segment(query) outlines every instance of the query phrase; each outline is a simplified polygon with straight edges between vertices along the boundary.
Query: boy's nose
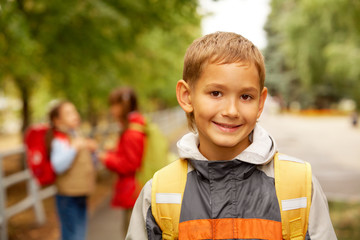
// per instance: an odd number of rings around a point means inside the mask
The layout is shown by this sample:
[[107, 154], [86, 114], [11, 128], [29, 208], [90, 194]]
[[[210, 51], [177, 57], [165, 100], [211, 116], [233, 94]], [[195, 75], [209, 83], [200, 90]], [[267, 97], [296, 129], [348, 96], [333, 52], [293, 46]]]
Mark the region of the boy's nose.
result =
[[236, 100], [227, 100], [224, 107], [223, 115], [229, 117], [234, 118], [239, 117], [239, 106]]

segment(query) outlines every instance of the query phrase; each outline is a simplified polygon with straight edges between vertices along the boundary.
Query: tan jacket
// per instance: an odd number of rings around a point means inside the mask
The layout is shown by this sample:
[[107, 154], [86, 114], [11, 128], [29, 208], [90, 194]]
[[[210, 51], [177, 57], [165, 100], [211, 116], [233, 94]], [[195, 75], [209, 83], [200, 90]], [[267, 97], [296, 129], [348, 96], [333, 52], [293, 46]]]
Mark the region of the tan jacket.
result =
[[80, 150], [77, 154], [70, 168], [62, 174], [57, 176], [56, 183], [57, 188], [59, 194], [71, 196], [82, 196], [89, 195], [93, 191], [95, 184], [95, 168], [91, 158], [91, 153], [87, 150]]

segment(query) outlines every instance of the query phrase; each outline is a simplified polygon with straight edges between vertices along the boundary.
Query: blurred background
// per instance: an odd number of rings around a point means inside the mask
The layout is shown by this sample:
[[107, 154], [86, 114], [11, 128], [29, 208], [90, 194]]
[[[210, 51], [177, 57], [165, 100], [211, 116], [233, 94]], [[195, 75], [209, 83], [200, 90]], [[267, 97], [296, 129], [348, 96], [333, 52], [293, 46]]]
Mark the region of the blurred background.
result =
[[[1, 0], [0, 5], [0, 155], [2, 167], [0, 177], [9, 176], [24, 168], [21, 152], [8, 153], [21, 147], [23, 133], [30, 124], [45, 122], [49, 103], [55, 99], [68, 99], [75, 103], [82, 116], [85, 131], [93, 133], [109, 125], [107, 96], [112, 89], [121, 85], [133, 86], [139, 95], [142, 111], [149, 114], [162, 128], [172, 145], [186, 131], [186, 120], [177, 106], [175, 91], [176, 82], [182, 78], [183, 57], [187, 47], [195, 38], [216, 31], [234, 31], [246, 37], [262, 50], [266, 60], [267, 73], [266, 82], [270, 95], [260, 122], [277, 140], [280, 151], [309, 161], [328, 198], [332, 220], [339, 239], [360, 239], [360, 133], [357, 123], [357, 111], [360, 107], [360, 1], [354, 0], [156, 0], [75, 0], [71, 1], [19, 0]], [[56, 239], [59, 235], [52, 196], [44, 200], [46, 221], [36, 221], [32, 208], [13, 215], [4, 226], [4, 216], [0, 217], [1, 231], [6, 228], [10, 239]], [[102, 223], [104, 218], [115, 222], [119, 214], [109, 210], [106, 202], [111, 191], [113, 176], [107, 172], [99, 175], [97, 192], [91, 199], [90, 240], [112, 231], [103, 229], [112, 226], [118, 236], [110, 239], [116, 239], [120, 236], [118, 224]], [[27, 183], [19, 183], [5, 189], [2, 201], [6, 209], [27, 197]], [[175, 119], [176, 126], [169, 126]]]

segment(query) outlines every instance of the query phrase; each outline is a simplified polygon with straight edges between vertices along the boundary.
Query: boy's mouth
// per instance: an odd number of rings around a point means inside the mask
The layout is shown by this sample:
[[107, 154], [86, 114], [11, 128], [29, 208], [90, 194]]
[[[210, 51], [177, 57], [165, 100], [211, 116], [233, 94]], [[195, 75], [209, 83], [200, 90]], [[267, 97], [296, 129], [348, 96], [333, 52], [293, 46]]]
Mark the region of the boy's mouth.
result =
[[232, 132], [237, 130], [241, 125], [227, 124], [215, 122], [213, 121], [214, 124], [222, 130], [228, 132]]

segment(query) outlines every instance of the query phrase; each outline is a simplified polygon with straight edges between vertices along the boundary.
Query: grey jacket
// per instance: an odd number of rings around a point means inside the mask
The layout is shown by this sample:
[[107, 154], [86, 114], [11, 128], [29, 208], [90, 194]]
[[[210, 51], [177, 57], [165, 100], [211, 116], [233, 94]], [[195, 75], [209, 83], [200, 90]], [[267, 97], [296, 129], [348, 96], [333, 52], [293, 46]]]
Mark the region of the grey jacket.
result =
[[[177, 144], [180, 157], [188, 159], [188, 176], [183, 198], [180, 219], [179, 230], [209, 224], [209, 236], [204, 233], [205, 239], [225, 239], [243, 239], [242, 228], [245, 219], [247, 224], [253, 220], [255, 225], [260, 221], [265, 221], [271, 229], [281, 230], [281, 216], [274, 184], [274, 178], [273, 157], [277, 150], [275, 142], [271, 136], [257, 124], [250, 138], [252, 144], [233, 160], [229, 161], [208, 161], [198, 150], [198, 136], [192, 133], [186, 134]], [[126, 239], [131, 240], [149, 239], [150, 240], [161, 239], [162, 233], [151, 213], [151, 189], [152, 181], [150, 180], [144, 187], [134, 207]], [[313, 175], [312, 184], [312, 202], [310, 210], [308, 232], [306, 238], [311, 240], [324, 239], [328, 240], [337, 239], [329, 215], [327, 201], [319, 183]], [[232, 221], [222, 225], [221, 223], [213, 224], [215, 220], [224, 220], [234, 219], [240, 221]], [[200, 235], [193, 235], [190, 231], [188, 239], [199, 239]], [[264, 232], [269, 232], [265, 228]], [[224, 230], [229, 232], [224, 234]]]

